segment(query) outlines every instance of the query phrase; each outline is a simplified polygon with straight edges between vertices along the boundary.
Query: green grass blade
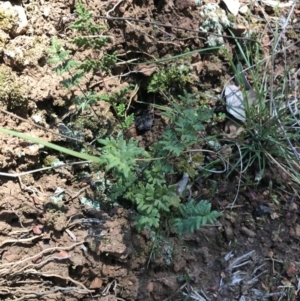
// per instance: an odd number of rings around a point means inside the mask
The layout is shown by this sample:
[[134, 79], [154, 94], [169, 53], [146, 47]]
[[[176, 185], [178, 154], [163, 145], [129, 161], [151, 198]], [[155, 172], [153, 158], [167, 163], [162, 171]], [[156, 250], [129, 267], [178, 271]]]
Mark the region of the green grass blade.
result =
[[[140, 63], [133, 63], [131, 62], [126, 64], [139, 65], [155, 64], [160, 63], [169, 62], [173, 60], [179, 59], [187, 56], [191, 56], [192, 54], [205, 52], [209, 51], [218, 50], [222, 47], [219, 46], [217, 47], [213, 47], [201, 49], [198, 49], [190, 51], [177, 55], [171, 56], [171, 57], [154, 60], [144, 62]], [[126, 62], [124, 61], [119, 59], [120, 62]]]
[[42, 139], [34, 137], [21, 133], [11, 130], [10, 130], [0, 127], [0, 132], [13, 136], [14, 136], [30, 141], [34, 143], [37, 143], [49, 148], [56, 150], [65, 154], [72, 156], [89, 161], [96, 162], [94, 163], [99, 163], [101, 158], [83, 153], [77, 152], [61, 146], [48, 142], [47, 142]]

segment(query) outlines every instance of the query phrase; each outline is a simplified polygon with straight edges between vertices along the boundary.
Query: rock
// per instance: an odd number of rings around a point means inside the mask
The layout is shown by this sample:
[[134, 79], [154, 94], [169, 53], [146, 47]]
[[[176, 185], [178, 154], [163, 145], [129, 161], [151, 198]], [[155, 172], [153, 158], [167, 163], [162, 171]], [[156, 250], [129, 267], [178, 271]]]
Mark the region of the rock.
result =
[[34, 66], [38, 65], [38, 61], [44, 56], [45, 51], [47, 48], [47, 36], [42, 36], [38, 38], [21, 35], [13, 39], [8, 43], [5, 46], [3, 50], [4, 57], [3, 58], [6, 65], [18, 69], [22, 69], [28, 66]]
[[[5, 44], [9, 42], [9, 35], [7, 33], [0, 29], [0, 50], [1, 48], [3, 49], [5, 45]], [[1, 49], [0, 53], [0, 55], [2, 51]]]
[[264, 205], [260, 204], [259, 204], [255, 207], [254, 211], [255, 209], [255, 215], [258, 217], [260, 217], [268, 215], [268, 212], [269, 214], [271, 210], [269, 206]]
[[175, 6], [179, 11], [190, 8], [194, 8], [196, 5], [196, 1], [188, 0], [178, 0], [176, 1], [175, 2]]
[[247, 5], [244, 5], [239, 8], [239, 12], [244, 15], [249, 11], [249, 9]]
[[19, 22], [18, 26], [14, 32], [12, 32], [13, 37], [14, 36], [17, 36], [23, 34], [27, 31], [28, 26], [28, 22], [26, 14], [24, 8], [21, 6], [16, 6], [18, 5], [14, 6], [13, 5], [13, 9], [17, 12], [18, 16]]
[[147, 131], [151, 130], [151, 128], [153, 124], [153, 112], [152, 112], [149, 110], [144, 110], [141, 115], [136, 116], [135, 121], [136, 128], [140, 131]]

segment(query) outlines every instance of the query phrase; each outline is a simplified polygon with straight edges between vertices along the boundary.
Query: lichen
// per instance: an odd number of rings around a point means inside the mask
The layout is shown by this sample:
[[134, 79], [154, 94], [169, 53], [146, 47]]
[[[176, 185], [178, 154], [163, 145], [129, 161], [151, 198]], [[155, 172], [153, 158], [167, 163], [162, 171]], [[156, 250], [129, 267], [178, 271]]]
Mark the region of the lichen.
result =
[[[204, 6], [204, 7], [201, 13], [201, 15], [204, 19], [205, 20], [200, 28], [200, 30], [207, 32], [215, 33], [219, 35], [223, 35], [222, 34], [223, 29], [233, 25], [233, 24], [227, 17], [225, 11], [218, 6], [218, 4], [213, 3], [209, 3]], [[214, 46], [223, 45], [224, 41], [222, 37], [217, 36], [213, 35], [208, 35], [208, 38], [206, 43], [210, 46]]]

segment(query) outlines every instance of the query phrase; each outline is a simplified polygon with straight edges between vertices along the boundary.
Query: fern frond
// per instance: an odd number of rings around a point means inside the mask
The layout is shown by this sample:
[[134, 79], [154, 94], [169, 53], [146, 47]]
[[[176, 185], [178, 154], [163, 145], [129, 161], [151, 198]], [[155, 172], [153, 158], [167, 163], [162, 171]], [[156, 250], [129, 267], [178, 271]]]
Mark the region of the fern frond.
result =
[[136, 157], [141, 156], [147, 157], [148, 153], [142, 148], [138, 147], [138, 141], [131, 138], [128, 142], [122, 136], [117, 140], [113, 137], [108, 138], [104, 139], [99, 139], [98, 142], [104, 145], [102, 148], [103, 154], [100, 159], [101, 164], [106, 164], [106, 171], [110, 170], [114, 168], [122, 175], [126, 178], [128, 177], [130, 171], [135, 167], [136, 163]]
[[137, 229], [139, 232], [143, 230], [144, 228], [148, 227], [153, 228], [157, 228], [159, 227], [160, 215], [157, 210], [156, 212], [152, 212], [152, 214], [148, 215], [139, 215], [136, 217], [137, 223]]
[[182, 204], [179, 209], [181, 216], [180, 218], [175, 218], [173, 222], [174, 227], [176, 228], [180, 236], [182, 236], [183, 232], [187, 232], [192, 233], [208, 223], [215, 223], [218, 217], [222, 215], [219, 211], [211, 211], [211, 205], [207, 200], [203, 200], [196, 204], [194, 200], [190, 200], [187, 204]]

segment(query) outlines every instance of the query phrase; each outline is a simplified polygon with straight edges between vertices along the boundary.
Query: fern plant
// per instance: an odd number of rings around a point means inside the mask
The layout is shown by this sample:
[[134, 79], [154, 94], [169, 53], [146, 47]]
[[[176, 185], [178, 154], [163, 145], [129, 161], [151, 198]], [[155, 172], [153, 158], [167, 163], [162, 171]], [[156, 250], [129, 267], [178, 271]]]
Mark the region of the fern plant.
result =
[[179, 196], [175, 194], [175, 189], [172, 189], [172, 187], [165, 185], [150, 184], [148, 183], [145, 184], [139, 183], [138, 187], [139, 189], [135, 196], [134, 201], [137, 207], [138, 215], [136, 219], [137, 221], [137, 229], [140, 230], [144, 229], [146, 227], [151, 227], [158, 228], [161, 220], [161, 217], [165, 217], [170, 211], [172, 207], [177, 205], [180, 201]]
[[67, 74], [67, 77], [60, 82], [66, 89], [70, 90], [74, 87], [78, 87], [81, 93], [71, 99], [77, 106], [78, 110], [83, 111], [87, 109], [99, 101], [105, 101], [110, 103], [114, 108], [118, 118], [121, 119], [121, 127], [127, 128], [133, 123], [133, 115], [125, 115], [125, 105], [120, 102], [129, 92], [132, 87], [131, 85], [119, 91], [109, 94], [107, 90], [105, 93], [99, 94], [80, 87], [80, 82], [86, 74], [99, 74], [103, 77], [104, 73], [109, 74], [112, 67], [116, 64], [117, 56], [116, 51], [110, 54], [103, 50], [112, 37], [100, 33], [106, 28], [93, 23], [92, 13], [88, 11], [82, 3], [78, 0], [75, 11], [77, 19], [68, 27], [74, 31], [75, 37], [69, 40], [69, 43], [73, 44], [78, 51], [89, 49], [90, 54], [80, 61], [75, 60], [71, 50], [65, 50], [61, 42], [55, 38], [53, 39], [48, 53], [50, 57], [48, 61], [49, 64], [56, 65], [53, 69], [58, 75], [63, 75]]
[[[182, 204], [182, 197], [176, 192], [176, 185], [170, 185], [166, 179], [166, 175], [173, 172], [172, 158], [182, 156], [186, 149], [199, 141], [199, 133], [205, 129], [205, 123], [211, 119], [213, 111], [206, 107], [198, 105], [199, 101], [194, 95], [186, 93], [177, 100], [170, 103], [172, 109], [163, 113], [170, 123], [159, 141], [148, 151], [138, 146], [138, 142], [133, 139], [126, 140], [121, 132], [117, 137], [108, 137], [104, 139], [98, 139], [101, 155], [97, 161], [101, 168], [105, 169], [105, 176], [110, 184], [106, 186], [105, 191], [106, 197], [112, 201], [130, 201], [136, 210], [137, 229], [142, 231], [145, 227], [158, 228], [164, 219], [169, 224], [173, 224], [181, 235], [185, 231], [193, 231], [203, 224], [214, 221], [218, 215], [207, 206], [201, 206], [190, 201], [189, 206]], [[126, 104], [128, 94], [133, 87], [130, 85], [116, 92], [99, 94], [80, 87], [80, 83], [85, 75], [109, 73], [117, 59], [116, 53], [108, 54], [104, 49], [111, 37], [101, 34], [104, 28], [94, 23], [91, 13], [83, 6], [81, 2], [77, 2], [75, 13], [78, 17], [70, 27], [74, 32], [75, 36], [69, 42], [74, 45], [77, 51], [88, 49], [91, 55], [79, 61], [74, 59], [71, 51], [64, 49], [62, 45], [57, 39], [53, 39], [49, 52], [50, 58], [48, 62], [55, 65], [54, 69], [57, 74], [67, 76], [61, 83], [66, 88], [71, 90], [76, 86], [82, 92], [73, 99], [79, 110], [85, 110], [99, 101], [108, 102], [114, 109], [116, 115], [121, 121], [122, 129], [129, 127], [133, 121], [133, 115], [127, 115]], [[182, 91], [193, 80], [190, 74], [190, 65], [175, 63], [168, 68], [164, 68], [153, 77], [148, 87], [149, 92], [165, 91], [176, 86]]]
[[174, 226], [177, 230], [180, 236], [182, 236], [183, 232], [187, 232], [191, 233], [200, 228], [200, 227], [209, 223], [214, 224], [221, 215], [219, 211], [211, 210], [211, 203], [205, 200], [203, 200], [197, 203], [192, 198], [187, 204], [183, 204], [179, 207], [180, 217], [174, 218]]
[[136, 159], [140, 156], [148, 157], [148, 154], [144, 149], [137, 146], [138, 141], [131, 138], [128, 142], [121, 136], [118, 140], [112, 137], [105, 139], [99, 139], [98, 142], [104, 146], [100, 149], [103, 153], [100, 159], [100, 164], [104, 164], [106, 167], [106, 171], [110, 170], [114, 168], [119, 174], [125, 178], [128, 178], [129, 174], [135, 167], [136, 163]]
[[199, 100], [195, 98], [195, 94], [190, 94], [185, 91], [183, 95], [178, 97], [179, 101], [170, 101], [169, 103], [173, 110], [167, 110], [161, 113], [169, 120], [169, 125], [166, 129], [161, 139], [158, 144], [158, 147], [165, 151], [178, 156], [191, 145], [199, 143], [201, 139], [200, 134], [205, 128], [205, 124], [209, 122], [213, 116], [213, 110], [206, 106], [198, 106]]

